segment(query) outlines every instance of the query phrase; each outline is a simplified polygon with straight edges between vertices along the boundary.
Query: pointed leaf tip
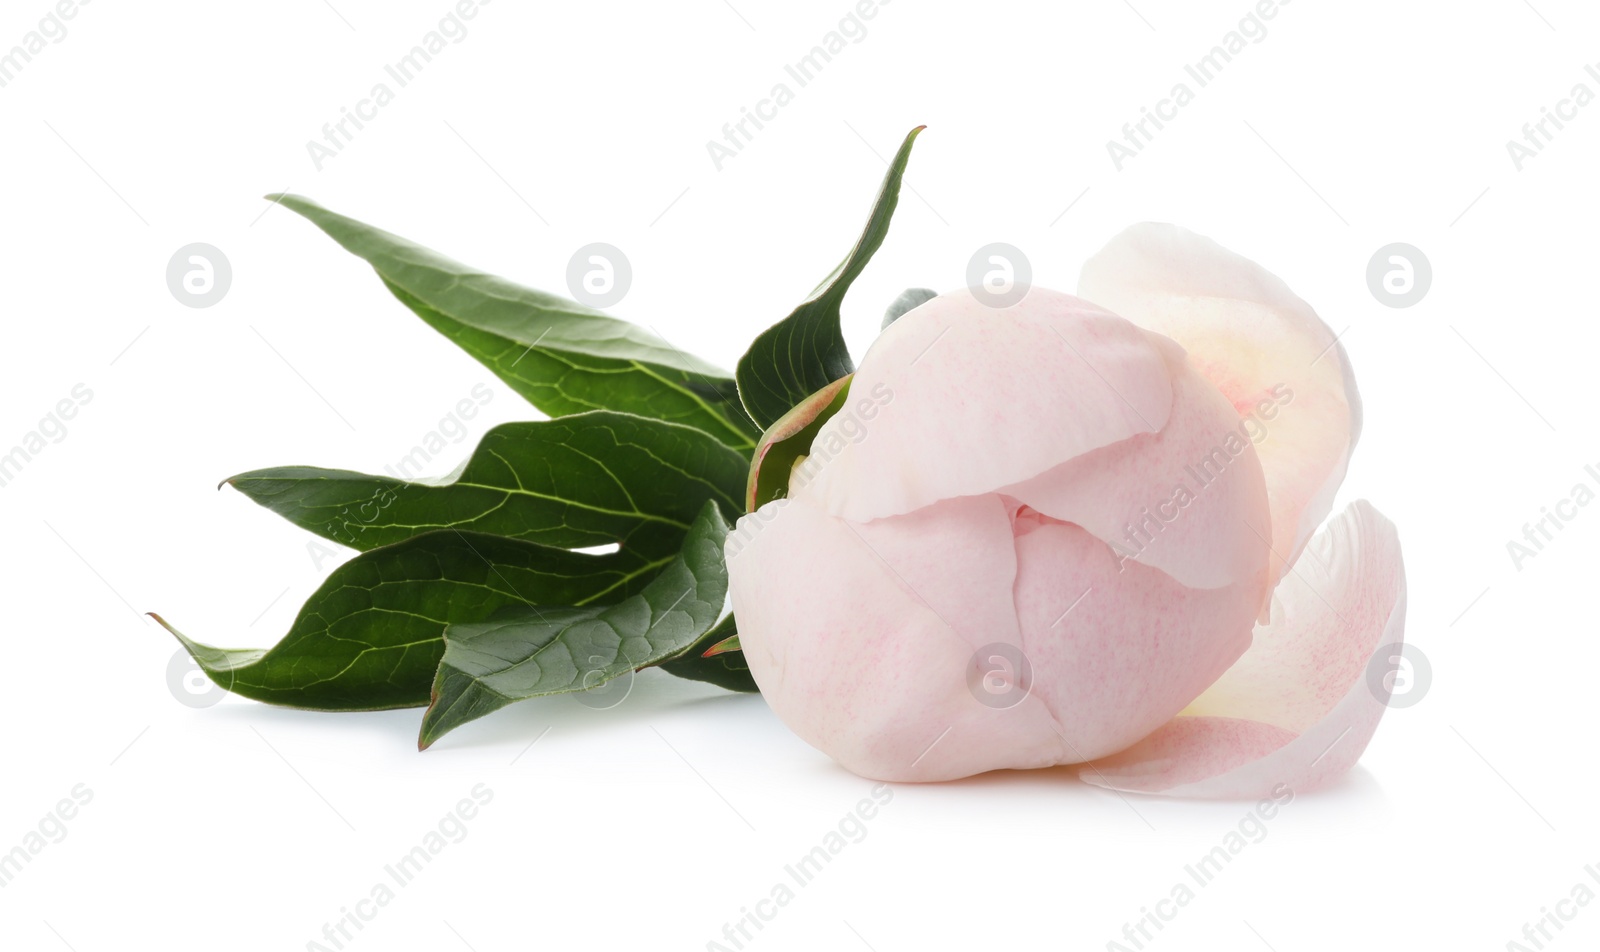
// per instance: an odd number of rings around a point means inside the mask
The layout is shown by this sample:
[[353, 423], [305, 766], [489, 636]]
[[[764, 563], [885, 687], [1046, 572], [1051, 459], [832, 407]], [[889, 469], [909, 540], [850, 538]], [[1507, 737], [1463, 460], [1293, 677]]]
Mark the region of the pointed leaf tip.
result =
[[890, 162], [866, 224], [849, 254], [799, 307], [758, 336], [736, 367], [739, 394], [750, 417], [764, 429], [771, 426], [803, 399], [828, 384], [855, 371], [840, 325], [840, 306], [849, 289], [883, 243], [899, 201], [902, 184], [914, 140], [923, 127], [919, 126], [907, 135]]
[[440, 530], [364, 552], [334, 570], [300, 610], [286, 635], [272, 649], [226, 649], [191, 640], [154, 615], [187, 649], [211, 681], [246, 698], [303, 709], [361, 711], [419, 706], [427, 702], [443, 650], [446, 625], [484, 622], [501, 609], [521, 607], [529, 603], [582, 604], [641, 593], [653, 577], [653, 567], [624, 554], [590, 556], [548, 546], [469, 531]]
[[729, 652], [742, 650], [740, 636], [736, 634], [713, 645], [704, 652], [701, 657], [709, 658]]
[[306, 198], [286, 194], [277, 197], [283, 207], [307, 219], [347, 251], [369, 264], [392, 294], [421, 319], [487, 367], [510, 388], [552, 418], [599, 408], [688, 425], [702, 430], [734, 449], [747, 454], [761, 428], [749, 419], [738, 399], [735, 377], [712, 364], [682, 351], [650, 330], [610, 316], [583, 303], [524, 287], [448, 258], [397, 235], [330, 210]]

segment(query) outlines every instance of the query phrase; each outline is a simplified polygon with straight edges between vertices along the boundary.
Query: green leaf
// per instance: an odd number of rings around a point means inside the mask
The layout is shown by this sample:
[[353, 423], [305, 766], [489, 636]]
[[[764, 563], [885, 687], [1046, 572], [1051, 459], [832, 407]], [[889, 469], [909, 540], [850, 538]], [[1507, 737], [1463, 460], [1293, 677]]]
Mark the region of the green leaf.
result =
[[748, 512], [754, 512], [767, 502], [787, 497], [795, 465], [810, 452], [814, 441], [824, 424], [846, 406], [854, 374], [840, 378], [803, 399], [762, 435], [753, 454], [746, 485], [745, 505]]
[[707, 500], [714, 500], [730, 518], [740, 514], [748, 464], [743, 456], [702, 431], [687, 426], [607, 411], [593, 411], [553, 420], [504, 424], [488, 432], [454, 480], [443, 483], [409, 482], [397, 478], [310, 467], [273, 468], [243, 474], [226, 481], [254, 501], [320, 536], [363, 550], [392, 544], [430, 530], [453, 528], [493, 534], [567, 549], [619, 543], [651, 560], [675, 556], [688, 529]]
[[508, 607], [542, 603], [582, 606], [620, 601], [638, 593], [670, 558], [651, 563], [629, 549], [606, 555], [588, 555], [495, 536], [447, 530], [429, 533], [362, 554], [336, 569], [304, 605], [287, 635], [272, 649], [220, 649], [188, 639], [159, 616], [152, 616], [178, 638], [214, 683], [243, 696], [268, 703], [317, 710], [375, 710], [424, 705], [442, 653], [446, 625], [479, 622]]
[[737, 449], [748, 450], [759, 430], [742, 410], [733, 379], [723, 370], [679, 350], [649, 331], [575, 302], [524, 287], [455, 262], [400, 237], [330, 211], [303, 197], [267, 196], [312, 221], [347, 250], [370, 263], [392, 293], [432, 327], [457, 344], [546, 414], [555, 417], [595, 409], [607, 409], [694, 426]]
[[892, 160], [863, 233], [849, 255], [797, 310], [759, 335], [737, 366], [738, 389], [747, 412], [763, 429], [771, 426], [802, 399], [855, 370], [840, 327], [840, 307], [847, 290], [882, 244], [898, 202], [901, 185], [913, 142], [924, 126], [911, 131]]
[[[737, 692], [758, 692], [759, 688], [751, 675], [743, 653], [739, 648], [735, 616], [726, 616], [684, 653], [661, 664], [661, 669], [678, 677], [706, 682]], [[707, 657], [707, 653], [718, 648], [723, 649]]]
[[487, 623], [450, 625], [445, 635], [445, 651], [434, 681], [433, 695], [418, 739], [423, 750], [448, 731], [522, 699], [591, 689], [615, 678], [674, 657], [689, 649], [712, 627], [722, 609], [728, 584], [722, 549], [729, 525], [715, 505], [708, 502], [690, 531], [679, 556], [637, 595], [607, 607], [533, 608], [504, 613]]

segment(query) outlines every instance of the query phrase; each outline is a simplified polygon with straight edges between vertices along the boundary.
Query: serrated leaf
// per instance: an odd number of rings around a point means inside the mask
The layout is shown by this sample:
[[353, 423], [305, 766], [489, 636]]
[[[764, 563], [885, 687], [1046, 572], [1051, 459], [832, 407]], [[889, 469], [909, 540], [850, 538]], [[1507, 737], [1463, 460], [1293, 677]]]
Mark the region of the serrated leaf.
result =
[[735, 617], [731, 614], [726, 616], [692, 646], [676, 658], [663, 662], [659, 668], [681, 678], [706, 682], [732, 691], [752, 693], [759, 691], [740, 648]]
[[495, 536], [447, 530], [425, 534], [362, 554], [336, 569], [304, 605], [285, 637], [271, 649], [220, 649], [191, 640], [158, 616], [152, 616], [178, 638], [213, 682], [235, 693], [266, 703], [318, 710], [375, 710], [425, 705], [444, 648], [443, 635], [447, 625], [480, 622], [509, 607], [537, 604], [585, 605], [618, 602], [639, 592], [671, 558], [650, 562], [631, 550], [592, 556]]
[[650, 560], [675, 556], [688, 529], [707, 500], [714, 500], [730, 518], [739, 515], [748, 465], [743, 456], [702, 431], [687, 426], [607, 411], [593, 411], [552, 420], [503, 424], [488, 432], [459, 473], [448, 483], [430, 483], [311, 467], [288, 467], [253, 471], [226, 481], [254, 501], [320, 536], [363, 550], [391, 544], [424, 532], [446, 528], [476, 531], [564, 548], [583, 548], [618, 543]]
[[759, 335], [737, 366], [738, 389], [747, 413], [765, 430], [806, 397], [855, 370], [840, 327], [840, 307], [847, 291], [882, 244], [898, 202], [902, 181], [913, 143], [923, 126], [912, 129], [892, 160], [864, 230], [852, 252], [796, 311]]
[[732, 377], [715, 366], [683, 353], [648, 330], [572, 301], [521, 286], [463, 265], [400, 237], [326, 209], [303, 197], [286, 195], [269, 197], [310, 220], [346, 249], [369, 263], [392, 293], [421, 318], [490, 369], [510, 387], [552, 418], [602, 408], [693, 426], [737, 449], [748, 450], [759, 431], [742, 409]]
[[686, 537], [682, 552], [638, 594], [608, 607], [532, 608], [502, 614], [488, 623], [450, 625], [418, 743], [424, 749], [451, 730], [522, 699], [591, 689], [615, 678], [674, 657], [692, 647], [713, 625], [722, 609], [728, 586], [722, 548], [729, 526], [714, 503], [707, 503]]

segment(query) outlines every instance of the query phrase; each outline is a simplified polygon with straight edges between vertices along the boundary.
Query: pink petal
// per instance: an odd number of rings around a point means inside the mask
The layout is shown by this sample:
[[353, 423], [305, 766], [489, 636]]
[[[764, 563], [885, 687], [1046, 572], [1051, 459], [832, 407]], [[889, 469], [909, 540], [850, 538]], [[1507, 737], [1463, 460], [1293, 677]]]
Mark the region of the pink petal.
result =
[[946, 498], [985, 493], [1026, 479], [1077, 455], [1164, 426], [1172, 405], [1172, 386], [1159, 347], [1126, 321], [1071, 296], [1035, 287], [1016, 306], [991, 308], [965, 289], [939, 296], [903, 316], [883, 332], [865, 356], [852, 384], [850, 405], [822, 427], [805, 468], [807, 489], [828, 513], [858, 522], [910, 512]]
[[1171, 719], [1234, 663], [1250, 644], [1252, 625], [1265, 591], [1266, 563], [1258, 560], [1254, 577], [1221, 588], [1189, 588], [1160, 570], [1132, 561], [1120, 562], [1101, 541], [1078, 526], [1046, 519], [1031, 527], [1018, 525], [1016, 601], [1025, 653], [1033, 668], [1034, 691], [1063, 728], [1064, 762], [1081, 762], [1122, 750]]
[[903, 590], [938, 616], [954, 634], [973, 649], [996, 643], [1021, 645], [1013, 593], [1017, 564], [1007, 503], [995, 495], [956, 497], [906, 515], [847, 525]]
[[1062, 760], [1062, 747], [1045, 707], [1031, 695], [1004, 709], [980, 704], [967, 680], [977, 647], [1018, 642], [1011, 592], [1015, 573], [1014, 548], [1005, 504], [996, 496], [943, 501], [919, 512], [862, 526], [828, 516], [803, 496], [774, 502], [743, 518], [727, 543], [731, 595], [749, 668], [772, 709], [797, 735], [859, 775], [879, 780], [914, 781], [953, 779], [1000, 768], [1049, 766]]
[[1326, 323], [1281, 280], [1254, 263], [1201, 236], [1168, 224], [1144, 223], [1124, 230], [1082, 268], [1079, 294], [1143, 327], [1173, 338], [1187, 350], [1191, 361], [1230, 400], [1245, 423], [1264, 435], [1257, 446], [1271, 500], [1275, 580], [1294, 563], [1301, 548], [1328, 514], [1361, 426], [1361, 404], [1346, 355]]
[[1079, 774], [1087, 782], [1113, 789], [1194, 797], [1238, 798], [1264, 796], [1281, 783], [1300, 793], [1324, 785], [1353, 766], [1371, 738], [1386, 705], [1367, 683], [1366, 670], [1376, 651], [1403, 640], [1405, 598], [1404, 570], [1396, 528], [1367, 502], [1357, 501], [1318, 534], [1275, 594], [1271, 623], [1258, 628], [1253, 644], [1237, 663], [1177, 718], [1129, 749], [1087, 766]]
[[1002, 492], [1051, 517], [1076, 524], [1115, 547], [1119, 555], [1164, 571], [1179, 583], [1195, 588], [1219, 588], [1244, 580], [1258, 580], [1268, 563], [1271, 520], [1262, 469], [1250, 437], [1230, 403], [1184, 359], [1181, 349], [1161, 338], [1173, 375], [1174, 400], [1170, 418], [1160, 433], [1144, 434], [1081, 455]]

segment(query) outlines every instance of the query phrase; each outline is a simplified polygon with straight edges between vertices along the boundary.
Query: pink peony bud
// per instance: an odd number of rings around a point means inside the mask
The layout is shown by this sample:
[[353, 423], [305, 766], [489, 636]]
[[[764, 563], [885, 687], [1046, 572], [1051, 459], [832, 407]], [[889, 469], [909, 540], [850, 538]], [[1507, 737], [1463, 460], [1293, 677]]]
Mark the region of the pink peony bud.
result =
[[788, 475], [788, 495], [742, 518], [727, 544], [731, 594], [749, 667], [773, 709], [797, 734], [856, 773], [878, 780], [942, 781], [996, 769], [1078, 764], [1083, 780], [1116, 789], [1221, 797], [1260, 797], [1282, 782], [1303, 791], [1345, 773], [1368, 743], [1388, 698], [1367, 684], [1375, 654], [1402, 639], [1405, 585], [1395, 527], [1361, 500], [1311, 538], [1328, 514], [1360, 428], [1360, 403], [1343, 349], [1315, 312], [1269, 272], [1207, 240], [1171, 226], [1146, 224], [1126, 230], [1083, 268], [1079, 298], [1035, 287], [1006, 308], [964, 289], [929, 300], [890, 325], [866, 355], [837, 408]]

